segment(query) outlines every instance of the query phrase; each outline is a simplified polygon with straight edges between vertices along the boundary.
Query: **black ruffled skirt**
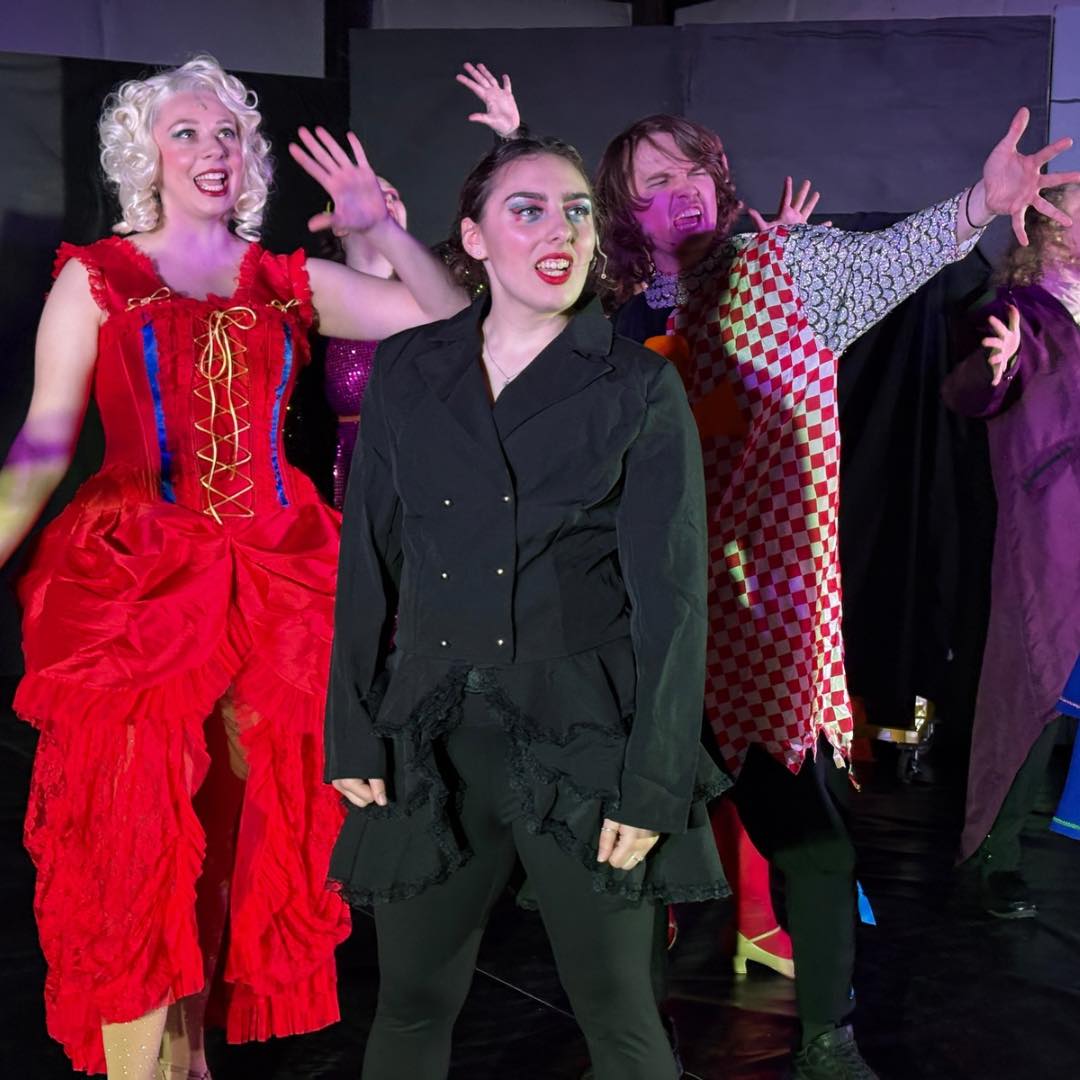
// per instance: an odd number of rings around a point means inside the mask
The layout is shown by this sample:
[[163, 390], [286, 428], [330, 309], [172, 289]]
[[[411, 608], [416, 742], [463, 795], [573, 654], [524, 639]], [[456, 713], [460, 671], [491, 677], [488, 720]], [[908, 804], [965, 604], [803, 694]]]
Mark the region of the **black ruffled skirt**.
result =
[[633, 698], [633, 655], [622, 639], [582, 654], [536, 664], [494, 668], [467, 667], [399, 653], [391, 656], [389, 689], [379, 707], [375, 730], [388, 744], [388, 807], [351, 807], [330, 861], [330, 882], [352, 905], [367, 905], [405, 900], [448, 878], [472, 856], [458, 818], [459, 788], [443, 749], [448, 735], [461, 724], [465, 694], [481, 694], [489, 716], [508, 736], [510, 781], [529, 831], [551, 836], [566, 854], [580, 860], [592, 872], [593, 888], [635, 901], [678, 902], [720, 899], [730, 893], [720, 865], [705, 803], [731, 786], [701, 746], [693, 799], [686, 832], [663, 835], [648, 857], [628, 872], [595, 861], [600, 829], [606, 816], [618, 820], [619, 787]]

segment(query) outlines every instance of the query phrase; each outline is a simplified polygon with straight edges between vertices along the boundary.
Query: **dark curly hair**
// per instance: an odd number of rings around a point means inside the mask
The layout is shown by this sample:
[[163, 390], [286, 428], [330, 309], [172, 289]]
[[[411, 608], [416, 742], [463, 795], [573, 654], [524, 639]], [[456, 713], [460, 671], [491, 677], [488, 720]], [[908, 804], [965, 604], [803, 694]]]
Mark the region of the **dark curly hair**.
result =
[[[456, 280], [472, 294], [478, 293], [489, 284], [483, 264], [465, 252], [461, 238], [461, 224], [464, 219], [479, 221], [500, 171], [513, 162], [525, 158], [547, 155], [562, 158], [579, 171], [593, 202], [593, 217], [599, 253], [600, 234], [602, 223], [597, 199], [580, 153], [571, 145], [556, 137], [525, 135], [501, 141], [479, 161], [466, 178], [462, 187], [455, 219], [448, 238], [438, 249]], [[601, 284], [595, 263], [586, 286], [586, 292], [596, 292]], [[603, 270], [604, 259], [600, 258], [599, 270]]]
[[670, 134], [681, 153], [691, 162], [704, 168], [714, 181], [717, 200], [716, 240], [721, 240], [727, 236], [739, 212], [739, 204], [721, 140], [714, 132], [691, 120], [668, 114], [657, 114], [637, 121], [613, 139], [605, 150], [596, 174], [595, 186], [607, 224], [608, 275], [620, 300], [628, 298], [639, 284], [648, 280], [651, 273], [651, 245], [633, 214], [644, 205], [633, 185], [633, 156], [640, 143], [661, 134]]

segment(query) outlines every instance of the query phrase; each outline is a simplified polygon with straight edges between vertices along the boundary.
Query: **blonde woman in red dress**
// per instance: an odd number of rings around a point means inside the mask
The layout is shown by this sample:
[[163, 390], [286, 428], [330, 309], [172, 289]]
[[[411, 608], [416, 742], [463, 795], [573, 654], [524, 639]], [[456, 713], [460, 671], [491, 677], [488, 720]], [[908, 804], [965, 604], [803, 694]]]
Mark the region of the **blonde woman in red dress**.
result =
[[143, 1080], [164, 1076], [208, 1077], [201, 1033], [208, 1004], [234, 1042], [310, 1031], [338, 1020], [334, 949], [349, 931], [345, 905], [324, 887], [330, 849], [343, 817], [338, 796], [322, 782], [322, 736], [340, 519], [284, 459], [280, 426], [296, 374], [308, 358], [308, 332], [376, 339], [460, 310], [466, 299], [435, 258], [394, 222], [355, 136], [350, 156], [324, 132], [302, 132], [292, 155], [333, 197], [335, 209], [310, 224], [359, 231], [393, 264], [398, 280], [386, 281], [296, 253], [274, 256], [257, 243], [271, 172], [254, 94], [207, 56], [122, 87], [107, 100], [100, 124], [103, 166], [123, 209], [116, 235], [81, 248], [63, 244], [38, 333], [34, 391], [27, 419], [0, 475], [0, 564], [11, 555], [64, 475], [92, 386], [107, 434], [104, 464], [42, 535], [22, 585], [26, 671], [14, 708], [40, 731], [25, 838], [37, 869], [35, 908], [45, 960], [47, 1025], [79, 1070]]

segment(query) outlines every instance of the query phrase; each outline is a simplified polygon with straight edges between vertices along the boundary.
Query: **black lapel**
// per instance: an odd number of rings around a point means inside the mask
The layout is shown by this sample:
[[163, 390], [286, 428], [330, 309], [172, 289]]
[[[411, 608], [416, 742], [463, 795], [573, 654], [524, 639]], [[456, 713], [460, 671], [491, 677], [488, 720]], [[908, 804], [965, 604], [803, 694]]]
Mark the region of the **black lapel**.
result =
[[596, 300], [575, 315], [560, 335], [538, 355], [526, 369], [502, 391], [493, 409], [494, 421], [499, 437], [504, 439], [517, 428], [547, 408], [574, 395], [613, 369], [607, 358], [611, 351], [613, 330]]
[[478, 324], [485, 305], [481, 299], [460, 315], [449, 321], [437, 336], [433, 335], [428, 344], [428, 349], [416, 356], [414, 363], [433, 394], [445, 407], [476, 449], [475, 459], [504, 489], [508, 483], [508, 470], [493, 418], [488, 388], [480, 359], [480, 342]]

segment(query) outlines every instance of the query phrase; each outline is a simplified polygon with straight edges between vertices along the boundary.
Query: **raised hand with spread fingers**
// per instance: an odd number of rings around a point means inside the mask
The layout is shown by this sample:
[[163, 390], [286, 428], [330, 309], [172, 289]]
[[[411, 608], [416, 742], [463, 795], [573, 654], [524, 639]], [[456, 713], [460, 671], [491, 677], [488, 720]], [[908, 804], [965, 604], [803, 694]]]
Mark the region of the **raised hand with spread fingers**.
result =
[[1031, 154], [1022, 154], [1017, 146], [1030, 121], [1030, 111], [1023, 106], [1016, 113], [1005, 135], [993, 149], [984, 164], [982, 177], [968, 192], [957, 218], [957, 240], [962, 243], [998, 215], [1007, 215], [1011, 218], [1013, 231], [1019, 243], [1027, 247], [1028, 241], [1024, 220], [1029, 207], [1068, 228], [1072, 223], [1070, 217], [1043, 197], [1042, 190], [1080, 181], [1080, 172], [1044, 173], [1043, 168], [1053, 159], [1072, 145], [1073, 140], [1066, 136]]
[[[793, 192], [793, 177], [787, 176], [785, 181], [775, 218], [768, 222], [757, 210], [747, 207], [746, 212], [753, 220], [758, 232], [767, 231], [779, 225], [796, 224], [807, 224], [820, 198], [820, 193], [813, 189], [809, 179], [804, 180], [797, 192]], [[832, 222], [828, 221], [823, 225], [831, 226]]]
[[352, 158], [326, 129], [317, 126], [313, 132], [302, 126], [297, 132], [303, 148], [295, 143], [289, 144], [289, 151], [294, 160], [323, 187], [332, 200], [331, 208], [312, 217], [307, 224], [312, 232], [328, 228], [363, 234], [390, 219], [385, 195], [356, 135], [350, 131], [345, 135], [353, 154]]
[[404, 329], [451, 316], [468, 304], [467, 294], [453, 281], [444, 263], [404, 229], [388, 206], [387, 196], [368, 160], [359, 139], [351, 131], [346, 136], [352, 155], [323, 127], [298, 129], [300, 144], [291, 143], [288, 150], [295, 161], [320, 184], [332, 200], [331, 207], [309, 219], [308, 226], [313, 232], [329, 228], [339, 235], [346, 233], [361, 236], [390, 263], [399, 280], [386, 280], [324, 259], [309, 259], [307, 265], [320, 332], [329, 336], [360, 340], [382, 340]]
[[469, 89], [484, 103], [485, 111], [470, 114], [467, 120], [486, 125], [502, 138], [511, 138], [521, 125], [519, 110], [513, 92], [509, 75], [503, 74], [501, 83], [482, 63], [475, 65], [467, 61], [464, 65], [464, 72], [456, 75], [456, 81]]

